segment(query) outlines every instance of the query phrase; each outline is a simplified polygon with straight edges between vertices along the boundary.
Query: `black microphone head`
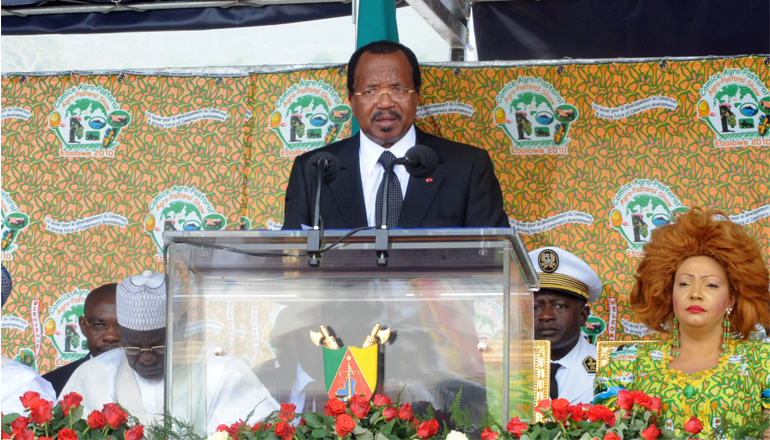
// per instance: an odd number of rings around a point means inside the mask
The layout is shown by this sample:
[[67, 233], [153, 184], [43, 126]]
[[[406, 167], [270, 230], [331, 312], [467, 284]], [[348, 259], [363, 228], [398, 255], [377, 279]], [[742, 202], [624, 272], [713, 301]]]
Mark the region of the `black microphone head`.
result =
[[418, 144], [408, 150], [404, 156], [409, 160], [405, 165], [406, 170], [413, 176], [419, 178], [427, 177], [433, 174], [437, 168], [438, 160], [436, 153], [429, 147]]
[[310, 159], [306, 167], [306, 170], [313, 180], [318, 178], [320, 172], [322, 176], [322, 184], [329, 184], [335, 180], [339, 173], [339, 161], [333, 154], [326, 152], [316, 152]]

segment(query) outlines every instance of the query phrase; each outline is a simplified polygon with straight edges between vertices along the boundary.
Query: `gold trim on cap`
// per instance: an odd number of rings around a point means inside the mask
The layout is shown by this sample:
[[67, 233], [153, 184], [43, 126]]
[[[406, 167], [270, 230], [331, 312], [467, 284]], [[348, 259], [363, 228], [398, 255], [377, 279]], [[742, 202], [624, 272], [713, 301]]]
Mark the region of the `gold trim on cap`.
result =
[[540, 289], [546, 288], [566, 290], [579, 296], [587, 300], [589, 299], [589, 295], [588, 286], [584, 283], [574, 278], [562, 274], [548, 273], [539, 273], [538, 275], [540, 279]]

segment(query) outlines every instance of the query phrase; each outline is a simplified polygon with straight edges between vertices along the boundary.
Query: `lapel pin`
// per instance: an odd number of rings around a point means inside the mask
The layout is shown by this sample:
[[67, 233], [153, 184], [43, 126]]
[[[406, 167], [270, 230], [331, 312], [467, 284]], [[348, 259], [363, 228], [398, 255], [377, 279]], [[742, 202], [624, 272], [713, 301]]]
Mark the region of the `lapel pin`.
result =
[[426, 182], [428, 183], [432, 183], [433, 181], [433, 179], [429, 177], [427, 179], [426, 177]]

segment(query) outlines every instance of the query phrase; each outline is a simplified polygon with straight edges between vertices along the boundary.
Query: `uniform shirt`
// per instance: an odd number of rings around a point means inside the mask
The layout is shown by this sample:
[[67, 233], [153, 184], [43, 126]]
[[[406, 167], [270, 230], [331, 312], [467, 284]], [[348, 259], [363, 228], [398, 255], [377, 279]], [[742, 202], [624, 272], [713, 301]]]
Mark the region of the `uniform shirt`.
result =
[[[552, 360], [562, 366], [557, 370], [556, 377], [559, 393], [558, 397], [569, 400], [571, 405], [582, 403], [592, 403], [594, 396], [594, 382], [596, 366], [596, 360], [597, 350], [595, 345], [589, 343], [581, 336], [573, 349], [565, 356], [561, 360]], [[589, 365], [592, 372], [584, 365], [584, 362]]]

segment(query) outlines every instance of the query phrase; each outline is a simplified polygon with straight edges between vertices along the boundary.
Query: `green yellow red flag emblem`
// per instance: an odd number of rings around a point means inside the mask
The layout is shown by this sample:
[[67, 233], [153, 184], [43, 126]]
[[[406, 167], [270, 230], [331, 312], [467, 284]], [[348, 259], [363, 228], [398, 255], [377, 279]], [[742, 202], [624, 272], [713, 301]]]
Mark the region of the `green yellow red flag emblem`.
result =
[[373, 345], [365, 348], [351, 347], [343, 347], [336, 349], [323, 348], [325, 383], [328, 395], [331, 399], [335, 397], [346, 400], [355, 394], [362, 395], [366, 400], [370, 399], [376, 387], [378, 368], [378, 345]]

